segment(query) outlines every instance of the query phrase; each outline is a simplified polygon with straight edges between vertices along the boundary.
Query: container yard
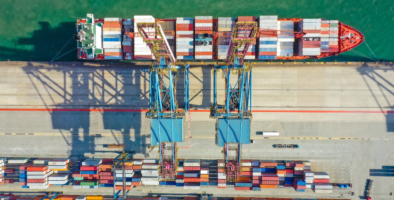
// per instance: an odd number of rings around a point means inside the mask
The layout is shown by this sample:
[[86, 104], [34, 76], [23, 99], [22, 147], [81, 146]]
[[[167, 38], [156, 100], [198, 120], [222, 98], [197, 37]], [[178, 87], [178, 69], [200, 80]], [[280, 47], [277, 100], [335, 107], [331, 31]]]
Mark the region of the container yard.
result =
[[[315, 61], [348, 52], [366, 42], [363, 34], [344, 21], [321, 18], [281, 18], [275, 15], [217, 17], [213, 16], [175, 17], [171, 19], [162, 19], [152, 15], [107, 16], [98, 18], [88, 13], [85, 18], [77, 18], [75, 38], [78, 62], [70, 63], [52, 62], [0, 62], [3, 75], [0, 84], [3, 88], [0, 110], [0, 199], [82, 200], [123, 199], [232, 199], [237, 200], [268, 199], [392, 199], [394, 184], [388, 180], [393, 174], [393, 162], [390, 153], [393, 149], [392, 85], [393, 64], [378, 62], [328, 63]], [[312, 58], [316, 63], [304, 61]]]

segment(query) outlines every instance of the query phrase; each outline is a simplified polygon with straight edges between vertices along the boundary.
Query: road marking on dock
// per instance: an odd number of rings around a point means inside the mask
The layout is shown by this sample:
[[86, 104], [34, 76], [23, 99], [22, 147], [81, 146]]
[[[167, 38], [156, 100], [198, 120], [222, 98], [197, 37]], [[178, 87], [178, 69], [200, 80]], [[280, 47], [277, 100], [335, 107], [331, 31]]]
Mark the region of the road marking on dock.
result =
[[[55, 137], [64, 136], [81, 136], [98, 137], [96, 138], [105, 137], [115, 137], [113, 136], [120, 137], [124, 136], [131, 137], [150, 137], [150, 134], [137, 134], [137, 135], [133, 133], [128, 134], [118, 133], [0, 133], [0, 136], [33, 136], [46, 137], [51, 136]], [[286, 137], [261, 137], [251, 136], [252, 141], [253, 140], [266, 140], [264, 139], [273, 140], [384, 140], [388, 141], [390, 140], [394, 140], [394, 138], [367, 138], [345, 137], [318, 137], [308, 136]], [[213, 136], [192, 136], [189, 138], [194, 139], [213, 139], [216, 137], [212, 135]]]

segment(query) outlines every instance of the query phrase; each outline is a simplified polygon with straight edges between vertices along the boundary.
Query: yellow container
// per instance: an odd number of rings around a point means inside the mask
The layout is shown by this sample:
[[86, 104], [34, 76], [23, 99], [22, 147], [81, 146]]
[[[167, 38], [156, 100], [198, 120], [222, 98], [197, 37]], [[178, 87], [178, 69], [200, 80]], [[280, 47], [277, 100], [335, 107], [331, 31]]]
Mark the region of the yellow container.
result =
[[86, 200], [102, 200], [103, 198], [103, 196], [95, 195], [88, 195], [86, 198]]

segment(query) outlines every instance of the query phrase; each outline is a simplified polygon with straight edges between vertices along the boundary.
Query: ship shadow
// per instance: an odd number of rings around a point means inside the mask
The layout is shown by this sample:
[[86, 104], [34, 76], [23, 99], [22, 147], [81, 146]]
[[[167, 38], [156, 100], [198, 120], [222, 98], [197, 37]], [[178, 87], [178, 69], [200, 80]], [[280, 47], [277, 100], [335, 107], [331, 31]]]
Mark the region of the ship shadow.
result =
[[[53, 27], [46, 21], [38, 22], [39, 28], [30, 33], [31, 37], [27, 38], [20, 38], [14, 41], [14, 48], [4, 47], [0, 46], [0, 60], [7, 61], [5, 60], [16, 61], [49, 61], [56, 57], [60, 56], [59, 61], [73, 61], [77, 60], [77, 49], [76, 51], [77, 44], [72, 38], [76, 30], [75, 26], [76, 22], [62, 22], [57, 27]], [[27, 47], [31, 47], [30, 50], [21, 49]], [[59, 52], [62, 48], [62, 50], [59, 54]]]

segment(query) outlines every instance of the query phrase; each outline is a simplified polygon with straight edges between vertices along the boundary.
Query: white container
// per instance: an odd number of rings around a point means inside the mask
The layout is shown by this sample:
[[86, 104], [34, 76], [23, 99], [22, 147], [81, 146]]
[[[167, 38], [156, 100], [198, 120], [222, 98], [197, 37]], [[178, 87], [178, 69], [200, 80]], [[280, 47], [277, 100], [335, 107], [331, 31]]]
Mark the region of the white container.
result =
[[[115, 185], [123, 185], [123, 181], [117, 181], [116, 180]], [[133, 183], [130, 182], [125, 182], [126, 186], [129, 186]]]
[[44, 175], [48, 173], [50, 171], [47, 170], [45, 171], [27, 171], [27, 175]]
[[158, 177], [143, 177], [142, 176], [141, 181], [149, 182], [150, 181], [158, 181]]
[[142, 177], [143, 176], [158, 176], [159, 175], [158, 170], [141, 170]]
[[[134, 175], [134, 173], [130, 173], [132, 174], [125, 174], [125, 177], [128, 178], [135, 176]], [[115, 174], [115, 177], [123, 177], [123, 174]]]
[[159, 181], [142, 181], [142, 184], [145, 185], [159, 185]]
[[252, 163], [250, 162], [241, 162], [241, 166], [245, 166], [250, 167], [252, 166]]
[[104, 24], [105, 22], [106, 21], [122, 21], [122, 18], [104, 18]]
[[142, 167], [142, 169], [158, 169], [158, 164], [143, 164]]
[[102, 163], [102, 159], [95, 159], [92, 158], [88, 159], [83, 162], [82, 161], [82, 165], [87, 166], [97, 166]]
[[[134, 172], [133, 170], [124, 170], [125, 172], [125, 174], [130, 174]], [[123, 170], [115, 170], [115, 173], [118, 174], [123, 174]]]
[[67, 180], [68, 178], [68, 174], [54, 174], [48, 177], [50, 178], [47, 179], [52, 180]]
[[331, 184], [323, 183], [315, 183], [314, 186], [315, 184], [315, 189], [318, 189], [331, 190], [333, 189], [333, 186]]
[[104, 54], [106, 52], [122, 52], [122, 49], [117, 48], [113, 49], [107, 48], [104, 50]]
[[158, 160], [154, 159], [145, 159], [144, 158], [143, 163], [152, 164], [158, 163]]
[[51, 170], [56, 169], [66, 169], [67, 167], [67, 165], [48, 165], [48, 169], [53, 169]]
[[218, 183], [218, 187], [226, 187], [226, 183]]
[[184, 183], [184, 179], [176, 179], [176, 183]]
[[252, 172], [252, 176], [261, 176], [262, 175], [261, 172]]
[[14, 158], [9, 160], [8, 159], [8, 163], [21, 164], [28, 162], [28, 159], [22, 159]]
[[271, 132], [263, 131], [262, 134], [264, 136], [279, 136], [279, 132]]
[[200, 174], [209, 174], [209, 170], [202, 170], [201, 169]]

